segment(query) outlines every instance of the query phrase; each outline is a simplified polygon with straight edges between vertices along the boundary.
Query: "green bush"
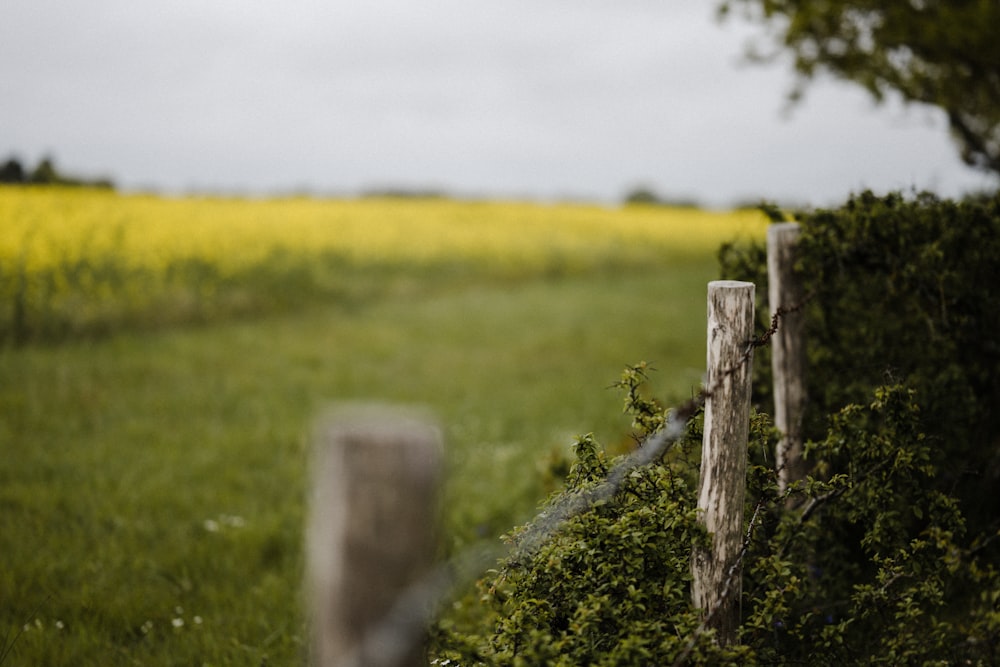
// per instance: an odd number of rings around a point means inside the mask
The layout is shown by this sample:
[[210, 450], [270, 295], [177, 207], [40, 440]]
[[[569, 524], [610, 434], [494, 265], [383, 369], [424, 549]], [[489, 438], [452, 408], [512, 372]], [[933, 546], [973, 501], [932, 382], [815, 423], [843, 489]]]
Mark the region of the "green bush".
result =
[[[1000, 356], [994, 332], [1000, 329], [1000, 297], [984, 289], [1000, 262], [1000, 197], [953, 204], [925, 195], [909, 200], [895, 194], [881, 199], [866, 192], [840, 209], [804, 215], [799, 270], [806, 287], [811, 402], [805, 455], [811, 471], [807, 479], [779, 493], [772, 454], [777, 435], [762, 411], [751, 414], [740, 627], [737, 644], [720, 647], [690, 601], [690, 553], [706, 537], [697, 520], [696, 498], [700, 416], [690, 420], [686, 434], [649, 465], [619, 475], [624, 457], [610, 458], [590, 435], [579, 438], [565, 488], [551, 497], [535, 522], [510, 533], [511, 553], [480, 582], [481, 600], [492, 608], [493, 627], [470, 630], [439, 627], [432, 649], [435, 664], [489, 665], [854, 664], [1000, 664], [1000, 576], [997, 569], [998, 500], [990, 491], [996, 470]], [[645, 391], [646, 365], [627, 368], [620, 384], [638, 441], [664, 427], [669, 413]], [[722, 252], [724, 277], [753, 280], [766, 296], [765, 253], [761, 246], [726, 247]], [[769, 409], [768, 353], [763, 347], [755, 360], [755, 404], [762, 410]], [[547, 523], [567, 505], [578, 509], [557, 526]], [[766, 329], [767, 308], [760, 304], [761, 330]], [[620, 478], [612, 493], [594, 493]]]
[[[706, 537], [696, 518], [696, 470], [691, 463], [701, 436], [696, 417], [685, 436], [654, 463], [626, 474], [612, 496], [599, 498], [555, 528], [546, 524], [546, 512], [599, 488], [625, 457], [610, 460], [590, 435], [579, 438], [565, 489], [552, 497], [535, 522], [510, 533], [511, 553], [480, 582], [481, 600], [495, 611], [493, 628], [463, 634], [438, 628], [434, 664], [486, 665], [859, 664], [995, 664], [1000, 658], [1000, 582], [985, 540], [967, 540], [964, 520], [955, 498], [927, 488], [936, 475], [930, 443], [919, 428], [920, 412], [911, 390], [896, 386], [879, 388], [869, 405], [849, 405], [833, 417], [826, 437], [810, 443], [806, 453], [818, 473], [785, 494], [779, 494], [770, 455], [776, 436], [765, 415], [751, 415], [750, 460], [741, 624], [738, 644], [721, 648], [690, 603], [690, 553]], [[801, 501], [797, 511], [784, 510], [789, 495]]]
[[[992, 492], [1000, 478], [1000, 367], [1000, 292], [990, 288], [1000, 272], [1000, 194], [959, 202], [945, 201], [925, 193], [909, 200], [896, 193], [881, 198], [867, 192], [850, 199], [842, 208], [798, 215], [802, 227], [797, 270], [808, 298], [805, 310], [809, 356], [807, 435], [821, 438], [828, 416], [851, 402], [865, 402], [876, 386], [899, 383], [916, 390], [923, 428], [934, 443], [932, 455], [939, 472], [934, 486], [960, 496], [965, 510], [979, 527], [1000, 518], [1000, 496]], [[722, 277], [756, 282], [761, 327], [768, 315], [765, 251], [760, 244], [726, 246], [721, 250]], [[771, 412], [769, 349], [761, 348], [755, 368], [755, 396], [760, 409]]]
[[[627, 455], [610, 459], [591, 434], [580, 437], [574, 447], [575, 457], [563, 490], [554, 494], [533, 523], [514, 530], [506, 538], [512, 546], [510, 555], [480, 583], [482, 602], [494, 608], [496, 621], [493, 631], [474, 637], [442, 633], [437, 664], [540, 665], [625, 665], [668, 664], [688, 653], [722, 664], [740, 664], [747, 653], [742, 647], [727, 650], [716, 645], [709, 634], [696, 632], [701, 620], [690, 604], [690, 555], [692, 546], [706, 538], [696, 519], [696, 470], [690, 463], [700, 437], [696, 419], [686, 435], [652, 465], [637, 468], [622, 477], [622, 483], [610, 494], [600, 493], [613, 467], [623, 465]], [[620, 386], [626, 390], [626, 410], [633, 413], [637, 439], [662, 427], [667, 414], [657, 401], [644, 397], [645, 363], [625, 370]], [[556, 526], [548, 517], [569, 504], [583, 504], [583, 509]]]
[[[807, 446], [807, 458], [815, 465], [814, 474], [790, 494], [801, 499], [798, 511], [785, 511], [774, 487], [767, 482], [750, 492], [757, 501], [769, 500], [751, 540], [744, 564], [744, 615], [740, 641], [753, 649], [756, 660], [768, 664], [955, 664], [969, 659], [969, 664], [996, 664], [998, 631], [994, 605], [969, 594], [979, 590], [997, 590], [996, 572], [978, 544], [967, 542], [965, 522], [956, 499], [932, 488], [938, 470], [932, 465], [933, 447], [920, 429], [920, 413], [912, 391], [898, 386], [878, 388], [869, 406], [849, 405], [832, 417], [826, 437]], [[756, 469], [757, 479], [766, 481], [769, 470]]]

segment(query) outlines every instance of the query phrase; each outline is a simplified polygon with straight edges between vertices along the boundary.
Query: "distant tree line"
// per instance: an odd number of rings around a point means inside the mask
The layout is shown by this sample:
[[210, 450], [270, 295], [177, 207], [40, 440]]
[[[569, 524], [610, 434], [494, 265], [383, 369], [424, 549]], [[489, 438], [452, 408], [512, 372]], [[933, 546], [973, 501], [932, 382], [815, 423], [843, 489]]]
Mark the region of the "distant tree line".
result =
[[113, 189], [115, 184], [108, 178], [91, 179], [85, 179], [68, 175], [60, 172], [56, 167], [54, 161], [51, 157], [43, 157], [33, 169], [26, 168], [18, 158], [12, 156], [0, 165], [0, 184], [31, 185], [52, 185], [81, 186]]
[[673, 197], [663, 196], [649, 187], [643, 186], [638, 186], [626, 193], [623, 199], [623, 203], [627, 205], [643, 205], [664, 206], [688, 208], [700, 208], [701, 204], [695, 197]]

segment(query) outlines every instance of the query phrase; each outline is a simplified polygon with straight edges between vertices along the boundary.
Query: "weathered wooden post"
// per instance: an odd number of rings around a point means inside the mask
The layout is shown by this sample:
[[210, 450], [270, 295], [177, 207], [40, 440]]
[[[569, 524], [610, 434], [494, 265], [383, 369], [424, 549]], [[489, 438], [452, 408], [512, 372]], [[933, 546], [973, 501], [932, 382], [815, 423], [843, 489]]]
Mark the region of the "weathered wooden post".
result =
[[802, 425], [807, 396], [805, 382], [806, 355], [804, 335], [804, 318], [801, 310], [790, 310], [800, 305], [803, 298], [802, 287], [794, 273], [795, 250], [800, 234], [799, 223], [778, 223], [770, 226], [767, 235], [767, 258], [769, 289], [768, 297], [772, 318], [779, 307], [783, 310], [778, 323], [778, 329], [771, 339], [775, 427], [783, 434], [776, 448], [779, 489], [784, 492], [789, 485], [804, 479], [806, 471], [802, 455], [803, 442]]
[[426, 602], [407, 594], [429, 573], [435, 546], [436, 492], [441, 470], [441, 441], [438, 429], [425, 420], [396, 409], [367, 407], [339, 411], [323, 422], [317, 434], [313, 492], [307, 536], [307, 597], [313, 629], [313, 663], [322, 667], [408, 667], [422, 664], [422, 610], [412, 608]]
[[713, 281], [708, 286], [707, 390], [698, 505], [699, 515], [710, 535], [710, 548], [695, 548], [692, 560], [692, 603], [703, 612], [706, 627], [716, 630], [717, 641], [724, 646], [735, 642], [740, 616], [741, 576], [739, 559], [743, 540], [742, 534], [751, 389], [751, 370], [755, 287], [752, 283], [732, 281]]

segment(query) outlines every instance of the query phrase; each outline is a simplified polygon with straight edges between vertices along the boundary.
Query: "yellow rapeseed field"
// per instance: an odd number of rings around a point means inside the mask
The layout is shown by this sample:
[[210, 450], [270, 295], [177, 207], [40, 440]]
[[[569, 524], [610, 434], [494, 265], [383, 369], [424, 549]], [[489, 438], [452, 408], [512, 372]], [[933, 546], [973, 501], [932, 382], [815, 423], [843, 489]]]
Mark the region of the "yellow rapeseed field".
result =
[[[225, 285], [262, 271], [272, 278], [283, 271], [312, 271], [327, 282], [350, 278], [343, 267], [425, 267], [462, 264], [473, 270], [528, 274], [556, 266], [562, 271], [711, 254], [721, 242], [739, 235], [761, 235], [767, 224], [758, 211], [720, 212], [675, 208], [521, 203], [435, 199], [319, 199], [307, 198], [239, 199], [135, 195], [88, 189], [0, 187], [0, 326], [27, 328], [33, 319], [56, 318], [64, 329], [74, 329], [73, 320], [91, 322], [126, 312], [135, 314], [154, 303], [161, 309], [169, 295], [203, 304]], [[331, 274], [331, 261], [339, 268]]]

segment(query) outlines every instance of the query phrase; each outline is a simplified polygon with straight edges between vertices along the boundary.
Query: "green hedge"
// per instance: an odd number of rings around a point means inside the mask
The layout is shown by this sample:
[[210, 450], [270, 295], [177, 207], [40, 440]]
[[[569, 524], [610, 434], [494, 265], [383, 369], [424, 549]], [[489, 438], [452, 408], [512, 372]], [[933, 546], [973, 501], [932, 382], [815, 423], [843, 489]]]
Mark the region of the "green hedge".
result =
[[[798, 215], [802, 228], [797, 271], [809, 299], [806, 318], [809, 355], [808, 386], [810, 405], [807, 421], [808, 435], [821, 437], [828, 415], [851, 402], [864, 402], [876, 386], [899, 383], [915, 390], [922, 416], [920, 424], [934, 444], [934, 462], [940, 469], [937, 486], [962, 497], [964, 509], [986, 523], [1000, 517], [1000, 495], [992, 491], [1000, 481], [1000, 321], [1000, 291], [994, 289], [1000, 270], [1000, 195], [953, 203], [924, 193], [909, 200], [898, 194], [879, 197], [867, 192], [850, 199], [843, 207]], [[756, 281], [758, 296], [766, 300], [767, 284], [764, 247], [729, 245], [721, 250], [722, 277]], [[760, 409], [771, 412], [769, 349], [761, 348], [755, 370], [755, 393]], [[769, 311], [763, 300], [757, 305], [762, 328]]]
[[[777, 489], [773, 453], [776, 436], [764, 412], [770, 404], [766, 349], [756, 359], [756, 411], [752, 414], [739, 644], [720, 648], [690, 603], [690, 549], [705, 537], [695, 518], [700, 416], [690, 421], [686, 436], [652, 464], [627, 475], [613, 496], [590, 504], [536, 546], [537, 525], [511, 532], [512, 553], [479, 584], [483, 602], [494, 609], [494, 626], [474, 630], [439, 627], [431, 650], [434, 664], [490, 665], [853, 664], [1000, 664], [1000, 591], [997, 496], [992, 491], [997, 450], [1000, 304], [989, 288], [1000, 258], [1000, 198], [954, 203], [923, 195], [909, 200], [897, 195], [881, 198], [865, 193], [838, 209], [804, 215], [799, 270], [811, 299], [806, 307], [810, 354], [809, 478], [782, 495]], [[616, 464], [590, 436], [580, 438], [565, 489], [552, 497], [549, 508], [596, 487]], [[639, 439], [661, 427], [668, 412], [645, 392], [646, 365], [627, 368], [621, 382]], [[722, 251], [723, 277], [752, 280], [767, 295], [762, 247], [727, 247]], [[790, 494], [798, 509], [785, 509]], [[768, 309], [761, 303], [762, 331]]]

